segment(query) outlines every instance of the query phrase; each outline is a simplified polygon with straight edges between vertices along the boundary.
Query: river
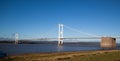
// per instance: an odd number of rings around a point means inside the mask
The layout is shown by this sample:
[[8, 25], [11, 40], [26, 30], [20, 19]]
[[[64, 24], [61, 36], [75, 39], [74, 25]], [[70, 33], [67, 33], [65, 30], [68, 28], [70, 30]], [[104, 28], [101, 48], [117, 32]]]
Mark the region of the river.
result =
[[33, 53], [48, 52], [56, 52], [71, 51], [76, 51], [91, 50], [98, 50], [102, 48], [100, 47], [98, 43], [98, 45], [94, 44], [96, 45], [91, 44], [93, 45], [88, 44], [84, 45], [76, 44], [65, 44], [61, 46], [59, 46], [56, 44], [0, 44], [0, 51], [7, 53], [7, 55], [13, 55], [20, 54], [29, 53]]

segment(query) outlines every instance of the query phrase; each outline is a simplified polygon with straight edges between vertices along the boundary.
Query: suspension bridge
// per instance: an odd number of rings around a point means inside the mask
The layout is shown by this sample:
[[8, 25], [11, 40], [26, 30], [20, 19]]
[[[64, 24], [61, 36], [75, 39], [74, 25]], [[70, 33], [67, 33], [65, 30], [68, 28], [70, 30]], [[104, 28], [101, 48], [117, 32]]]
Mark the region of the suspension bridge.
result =
[[[54, 40], [58, 41], [58, 45], [62, 45], [64, 41], [65, 40], [69, 40], [73, 39], [71, 40], [75, 39], [73, 40], [82, 39], [100, 39], [104, 36], [100, 36], [92, 34], [91, 34], [84, 32], [81, 31], [70, 27], [62, 24], [59, 24], [58, 27], [58, 37], [56, 38], [48, 38], [50, 37], [44, 38], [36, 38], [22, 39], [23, 40]], [[70, 30], [83, 34], [90, 36], [88, 37], [64, 37], [64, 27]], [[19, 34], [17, 32], [15, 35], [15, 44], [17, 44], [19, 39]], [[113, 36], [113, 38], [120, 39], [120, 36]], [[112, 37], [112, 36], [111, 35], [111, 37]]]

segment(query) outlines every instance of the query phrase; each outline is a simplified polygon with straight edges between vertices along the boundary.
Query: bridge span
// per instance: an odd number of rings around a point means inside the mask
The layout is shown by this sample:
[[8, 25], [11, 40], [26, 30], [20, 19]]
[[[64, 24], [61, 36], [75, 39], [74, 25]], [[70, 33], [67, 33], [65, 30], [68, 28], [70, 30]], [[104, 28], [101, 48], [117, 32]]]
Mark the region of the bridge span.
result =
[[[58, 41], [58, 45], [62, 45], [64, 40], [74, 40], [83, 39], [88, 39], [86, 40], [91, 39], [103, 39], [103, 37], [105, 37], [105, 40], [110, 39], [114, 39], [112, 38], [119, 39], [120, 39], [120, 36], [100, 36], [95, 35], [84, 32], [78, 30], [62, 24], [59, 24], [58, 29], [58, 37], [54, 38], [48, 38], [50, 37], [44, 38], [35, 38], [21, 39], [22, 40], [36, 40], [49, 41], [49, 40], [52, 41], [50, 40]], [[65, 27], [70, 30], [80, 33], [84, 34], [88, 36], [90, 37], [79, 37], [81, 36], [75, 37], [63, 37], [64, 35], [63, 27]], [[19, 43], [18, 42], [18, 34], [16, 34], [15, 37], [15, 44]], [[51, 36], [52, 36], [52, 35], [51, 34]], [[20, 40], [20, 39], [19, 38], [19, 40]], [[116, 41], [116, 40], [115, 39], [115, 41]], [[68, 41], [68, 42], [69, 42], [70, 41]]]
[[[70, 40], [73, 39], [71, 40], [75, 39], [73, 40], [80, 39], [101, 39], [103, 37], [65, 37], [60, 39], [65, 40]], [[45, 40], [43, 41], [50, 40], [56, 40], [56, 41], [60, 38], [30, 38], [28, 39], [20, 39], [23, 40]], [[113, 38], [120, 39], [120, 37], [111, 37]]]

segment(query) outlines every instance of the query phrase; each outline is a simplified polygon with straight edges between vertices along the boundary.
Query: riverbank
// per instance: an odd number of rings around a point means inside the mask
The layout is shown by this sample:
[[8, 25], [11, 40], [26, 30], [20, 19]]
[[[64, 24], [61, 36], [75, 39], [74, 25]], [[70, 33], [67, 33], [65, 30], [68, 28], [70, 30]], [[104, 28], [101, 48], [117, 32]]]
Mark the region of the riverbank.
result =
[[120, 61], [120, 50], [99, 50], [95, 51], [87, 51], [73, 52], [65, 52], [51, 53], [38, 53], [24, 54], [12, 56], [4, 57], [6, 58], [1, 58], [0, 61]]

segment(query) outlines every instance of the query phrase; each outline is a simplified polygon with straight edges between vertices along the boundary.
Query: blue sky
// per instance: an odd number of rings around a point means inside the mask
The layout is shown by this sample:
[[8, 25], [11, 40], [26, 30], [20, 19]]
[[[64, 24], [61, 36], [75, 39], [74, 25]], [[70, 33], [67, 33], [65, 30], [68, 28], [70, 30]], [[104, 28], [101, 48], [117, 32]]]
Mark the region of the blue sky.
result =
[[[120, 0], [0, 0], [0, 37], [13, 37], [14, 32], [15, 33], [19, 33], [21, 38], [33, 37], [34, 38], [44, 37], [43, 34], [49, 32], [52, 34], [51, 32], [55, 33], [54, 34], [53, 37], [57, 37], [57, 28], [59, 23], [60, 23], [82, 31], [85, 32], [92, 34], [103, 36], [120, 36]], [[66, 29], [65, 30], [64, 34], [67, 34], [68, 36], [72, 36], [76, 35], [72, 33], [75, 33], [73, 32]], [[82, 34], [80, 34], [78, 35], [82, 36]], [[47, 37], [46, 35], [45, 37]], [[76, 33], [77, 34], [79, 33]]]

